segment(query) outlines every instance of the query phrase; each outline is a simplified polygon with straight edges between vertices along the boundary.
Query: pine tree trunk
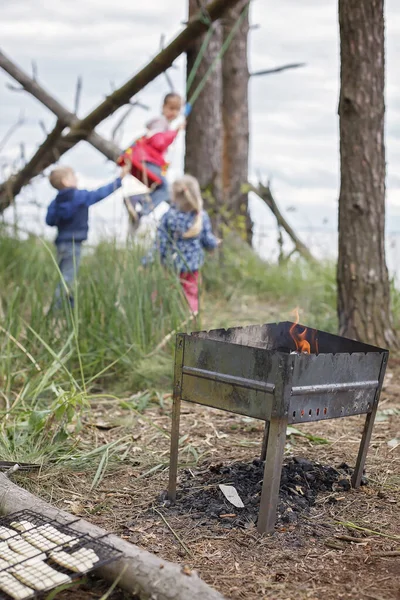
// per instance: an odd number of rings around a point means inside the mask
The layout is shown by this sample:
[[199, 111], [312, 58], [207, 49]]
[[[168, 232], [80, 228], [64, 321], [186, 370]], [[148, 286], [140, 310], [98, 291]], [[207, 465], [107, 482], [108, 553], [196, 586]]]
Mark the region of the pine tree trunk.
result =
[[385, 207], [384, 82], [384, 0], [339, 0], [339, 12], [341, 51], [341, 85], [339, 106], [341, 183], [339, 202], [339, 252], [337, 277], [338, 283], [338, 310], [340, 334], [382, 347], [395, 344], [396, 337], [392, 327], [390, 312], [390, 288], [385, 257]]
[[[187, 122], [186, 137], [185, 172], [195, 176], [199, 181], [204, 192], [205, 207], [209, 212], [214, 225], [218, 227], [218, 216], [222, 201], [222, 119], [221, 114], [222, 92], [222, 69], [219, 62], [214, 71], [208, 78], [205, 86], [198, 98]], [[222, 41], [222, 28], [220, 22], [212, 24], [214, 31], [195, 76], [188, 95], [190, 96], [204, 76], [212, 62], [220, 50]], [[195, 40], [187, 52], [187, 71], [188, 77], [199, 53], [205, 35]], [[198, 12], [199, 6], [197, 0], [189, 0], [189, 18]]]
[[[248, 9], [230, 44], [224, 56], [222, 65], [223, 81], [223, 169], [222, 174], [224, 201], [228, 208], [228, 216], [231, 226], [245, 239], [250, 243], [252, 238], [252, 225], [248, 211], [248, 195], [241, 191], [242, 185], [248, 181], [249, 125], [248, 102], [248, 89], [249, 75], [247, 59], [247, 43], [249, 27]], [[239, 2], [227, 12], [223, 19], [223, 37], [225, 41], [235, 24], [241, 16], [249, 0], [239, 0]]]

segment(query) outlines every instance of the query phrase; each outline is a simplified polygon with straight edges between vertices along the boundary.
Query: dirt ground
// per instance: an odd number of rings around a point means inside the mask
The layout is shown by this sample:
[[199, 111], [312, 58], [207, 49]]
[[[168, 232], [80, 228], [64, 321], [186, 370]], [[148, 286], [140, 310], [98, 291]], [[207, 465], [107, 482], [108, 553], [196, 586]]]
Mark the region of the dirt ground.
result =
[[[142, 416], [129, 414], [115, 403], [96, 406], [94, 421], [86, 427], [97, 440], [107, 442], [119, 437], [128, 430], [134, 434], [128, 460], [116, 470], [107, 474], [96, 490], [88, 492], [92, 478], [83, 473], [63, 474], [55, 478], [51, 473], [32, 476], [25, 484], [33, 492], [63, 509], [78, 515], [165, 559], [184, 564], [198, 571], [202, 578], [231, 600], [338, 600], [395, 600], [400, 598], [400, 444], [396, 446], [400, 439], [400, 362], [391, 361], [387, 374], [366, 465], [367, 485], [355, 490], [336, 489], [320, 493], [313, 508], [300, 512], [296, 523], [279, 523], [273, 536], [260, 536], [252, 523], [249, 527], [226, 527], [226, 518], [193, 518], [192, 514], [178, 515], [160, 504], [159, 495], [167, 486], [171, 400], [166, 398], [164, 405], [151, 407]], [[250, 463], [259, 456], [263, 429], [262, 422], [186, 403], [183, 408], [181, 428], [180, 474], [188, 467], [194, 472], [200, 465], [222, 463], [226, 466], [238, 461]], [[364, 420], [361, 416], [302, 425], [298, 428], [309, 436], [292, 435], [288, 437], [287, 456], [303, 457], [334, 468], [344, 462], [354, 466]], [[97, 584], [79, 592], [65, 592], [58, 597], [80, 599], [100, 598], [105, 588]], [[126, 597], [120, 592], [114, 592], [114, 600]], [[315, 443], [317, 435], [329, 443]]]

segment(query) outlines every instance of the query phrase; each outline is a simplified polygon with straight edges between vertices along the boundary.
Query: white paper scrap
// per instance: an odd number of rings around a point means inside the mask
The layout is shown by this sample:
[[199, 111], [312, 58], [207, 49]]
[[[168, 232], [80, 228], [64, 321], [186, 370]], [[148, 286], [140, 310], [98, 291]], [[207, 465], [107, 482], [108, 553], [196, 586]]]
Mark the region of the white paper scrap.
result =
[[222, 492], [227, 500], [234, 506], [238, 508], [244, 508], [244, 505], [235, 487], [227, 485], [221, 484], [219, 484], [219, 487]]

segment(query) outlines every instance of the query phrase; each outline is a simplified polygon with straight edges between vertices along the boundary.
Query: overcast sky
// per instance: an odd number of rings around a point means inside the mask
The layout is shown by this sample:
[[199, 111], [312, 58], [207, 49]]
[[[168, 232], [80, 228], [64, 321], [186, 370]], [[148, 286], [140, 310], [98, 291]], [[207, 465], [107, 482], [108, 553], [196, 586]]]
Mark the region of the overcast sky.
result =
[[[251, 114], [251, 174], [271, 177], [277, 201], [292, 220], [315, 228], [334, 227], [338, 192], [338, 136], [339, 50], [336, 0], [254, 0], [251, 7], [251, 23], [261, 25], [250, 33], [249, 70], [267, 68], [290, 62], [306, 62], [307, 67], [253, 80], [250, 84]], [[33, 58], [37, 63], [40, 83], [72, 110], [77, 75], [83, 76], [83, 90], [79, 112], [82, 117], [100, 102], [112, 87], [122, 84], [154, 55], [158, 48], [161, 32], [170, 40], [179, 31], [186, 16], [185, 0], [147, 0], [143, 3], [132, 0], [82, 0], [73, 2], [64, 0], [0, 0], [0, 37], [2, 50], [28, 72]], [[387, 125], [388, 205], [392, 228], [400, 229], [400, 85], [397, 73], [400, 56], [400, 4], [398, 0], [387, 0], [386, 14], [387, 32]], [[49, 131], [54, 123], [54, 117], [29, 95], [8, 90], [9, 77], [0, 71], [0, 140], [22, 111], [26, 124], [13, 135], [1, 157], [9, 161], [18, 155], [20, 142], [24, 141], [28, 157], [44, 138], [38, 121], [43, 120]], [[82, 143], [63, 157], [63, 162], [73, 165], [79, 172], [82, 185], [93, 186], [105, 181], [116, 173], [115, 167], [87, 144]], [[125, 136], [119, 143], [126, 143], [140, 131], [148, 118], [159, 111], [161, 97], [169, 90], [165, 78], [160, 77], [146, 88], [138, 97], [152, 109], [148, 112], [136, 108], [125, 127]], [[25, 226], [29, 226], [38, 213], [36, 208], [22, 209], [30, 199], [36, 198], [46, 205], [54, 195], [47, 183], [42, 182], [20, 195], [17, 207], [25, 216]], [[121, 219], [120, 199], [111, 198], [93, 209], [93, 221], [98, 231], [108, 222]], [[176, 61], [176, 69], [170, 71], [178, 90], [184, 91], [184, 57]], [[173, 175], [181, 170], [183, 145], [181, 139], [172, 153]], [[97, 130], [108, 137], [120, 115], [120, 110]], [[270, 223], [267, 211], [259, 208], [256, 212], [258, 223]], [[299, 210], [290, 212], [293, 206]]]

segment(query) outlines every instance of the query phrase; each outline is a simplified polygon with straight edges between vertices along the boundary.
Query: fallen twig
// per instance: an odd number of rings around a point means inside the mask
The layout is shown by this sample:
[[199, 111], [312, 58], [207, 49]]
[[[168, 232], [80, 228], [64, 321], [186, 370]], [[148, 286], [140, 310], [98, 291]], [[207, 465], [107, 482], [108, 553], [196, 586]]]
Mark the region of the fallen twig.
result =
[[189, 556], [193, 557], [193, 554], [186, 545], [180, 537], [175, 531], [165, 518], [163, 514], [154, 507], [153, 508], [153, 509], [162, 519], [176, 539], [180, 544], [185, 551]]
[[340, 522], [339, 520], [338, 524], [348, 528], [353, 529], [367, 533], [395, 540], [400, 540], [400, 536], [398, 535], [386, 534], [384, 533], [359, 526], [351, 522]]
[[334, 539], [329, 539], [324, 542], [324, 544], [325, 546], [337, 550], [344, 550], [344, 545]]
[[400, 551], [396, 550], [392, 551], [386, 551], [371, 553], [370, 556], [373, 557], [377, 558], [382, 557], [396, 557], [400, 556]]
[[335, 538], [336, 539], [352, 543], [361, 544], [365, 544], [363, 543], [367, 542], [371, 540], [368, 538], [359, 538], [351, 536], [343, 535], [336, 535]]

